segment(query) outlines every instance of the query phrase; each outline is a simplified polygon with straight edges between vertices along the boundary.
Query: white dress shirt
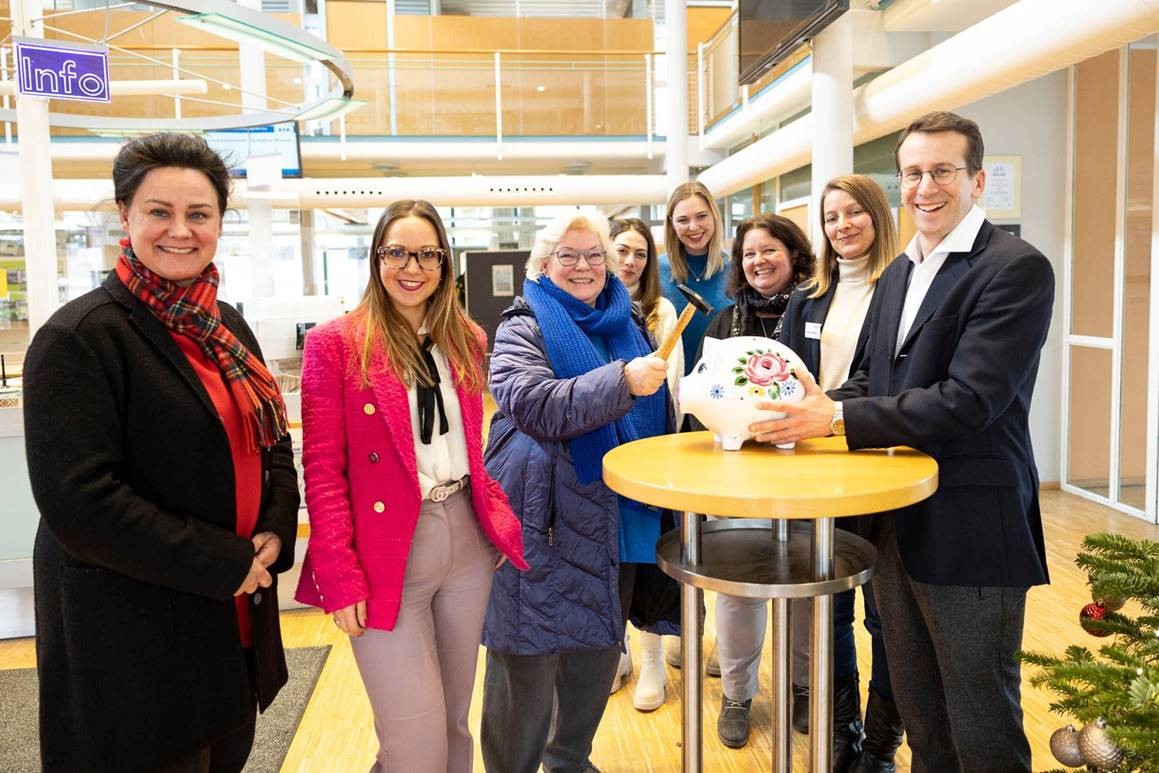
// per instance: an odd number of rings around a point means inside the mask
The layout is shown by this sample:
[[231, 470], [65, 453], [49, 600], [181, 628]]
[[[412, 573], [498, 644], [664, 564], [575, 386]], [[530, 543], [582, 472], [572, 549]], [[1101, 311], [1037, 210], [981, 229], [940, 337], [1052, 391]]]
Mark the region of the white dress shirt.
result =
[[985, 220], [985, 213], [975, 204], [958, 225], [927, 255], [923, 255], [920, 240], [920, 234], [916, 234], [905, 249], [905, 255], [915, 264], [912, 270], [901, 316], [895, 348], [895, 356], [899, 351], [907, 336], [919, 309], [936, 275], [950, 253], [970, 251]]
[[[437, 345], [432, 345], [431, 351], [440, 379], [440, 387], [449, 431], [440, 436], [437, 414], [430, 444], [423, 444], [420, 437], [417, 390], [413, 383], [408, 390], [408, 397], [418, 476], [422, 496], [425, 500], [433, 488], [440, 484], [460, 479], [469, 473], [466, 445], [461, 408], [448, 361]], [[427, 334], [425, 328], [419, 331], [420, 336]]]

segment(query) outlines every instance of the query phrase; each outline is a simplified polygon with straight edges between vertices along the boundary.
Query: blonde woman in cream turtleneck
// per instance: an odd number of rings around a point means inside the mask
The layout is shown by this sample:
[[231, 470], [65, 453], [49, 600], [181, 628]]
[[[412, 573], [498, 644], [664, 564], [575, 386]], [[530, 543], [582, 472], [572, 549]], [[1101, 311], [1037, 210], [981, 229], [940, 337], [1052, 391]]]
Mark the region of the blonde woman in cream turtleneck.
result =
[[[868, 176], [849, 175], [830, 180], [821, 195], [819, 210], [826, 238], [812, 279], [802, 284], [791, 299], [783, 319], [780, 340], [799, 354], [824, 391], [840, 387], [857, 368], [866, 344], [863, 326], [878, 278], [898, 253], [897, 236], [892, 213], [883, 190]], [[894, 754], [902, 739], [903, 727], [895, 707], [882, 635], [870, 583], [864, 589], [866, 627], [872, 638], [872, 665], [864, 723], [861, 716], [856, 653], [853, 634], [854, 590], [836, 595], [834, 601], [834, 772], [843, 773], [894, 772]], [[806, 600], [793, 608], [794, 672], [794, 727], [808, 733], [808, 646], [810, 606]], [[857, 531], [856, 521], [838, 526]]]

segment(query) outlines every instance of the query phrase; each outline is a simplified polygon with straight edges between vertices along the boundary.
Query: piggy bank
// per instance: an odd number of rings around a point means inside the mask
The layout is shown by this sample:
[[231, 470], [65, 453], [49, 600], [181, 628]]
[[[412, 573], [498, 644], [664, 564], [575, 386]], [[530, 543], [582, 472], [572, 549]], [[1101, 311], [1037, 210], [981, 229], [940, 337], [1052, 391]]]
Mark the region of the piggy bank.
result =
[[[805, 389], [796, 374], [807, 371], [800, 359], [791, 349], [772, 339], [759, 337], [734, 337], [721, 340], [707, 336], [703, 341], [701, 358], [691, 373], [683, 378], [679, 385], [680, 411], [692, 414], [714, 434], [714, 438], [727, 451], [738, 451], [745, 441], [752, 437], [749, 427], [752, 422], [783, 417], [785, 413], [758, 409], [755, 404], [768, 400], [796, 402], [804, 398]], [[794, 444], [788, 443], [777, 447], [792, 448]]]

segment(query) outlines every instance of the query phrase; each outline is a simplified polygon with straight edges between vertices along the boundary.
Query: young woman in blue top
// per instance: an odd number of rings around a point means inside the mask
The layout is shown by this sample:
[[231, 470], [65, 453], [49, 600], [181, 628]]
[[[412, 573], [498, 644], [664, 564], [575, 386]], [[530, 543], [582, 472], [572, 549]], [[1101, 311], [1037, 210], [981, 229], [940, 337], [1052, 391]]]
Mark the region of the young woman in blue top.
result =
[[[660, 279], [662, 292], [679, 314], [689, 302], [676, 287], [682, 283], [699, 294], [717, 310], [731, 303], [726, 294], [728, 257], [723, 248], [724, 231], [720, 213], [711, 192], [700, 182], [689, 182], [679, 186], [670, 194], [665, 222], [665, 246], [667, 253], [659, 258]], [[695, 364], [695, 355], [709, 321], [708, 315], [697, 313], [681, 335], [686, 375]]]

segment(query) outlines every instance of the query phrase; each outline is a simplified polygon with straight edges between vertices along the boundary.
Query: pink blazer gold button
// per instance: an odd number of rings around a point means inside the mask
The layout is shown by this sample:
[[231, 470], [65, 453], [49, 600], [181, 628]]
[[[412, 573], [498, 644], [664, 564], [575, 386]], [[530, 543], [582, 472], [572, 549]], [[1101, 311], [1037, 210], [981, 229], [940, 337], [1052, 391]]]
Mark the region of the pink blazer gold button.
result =
[[366, 415], [373, 415], [376, 411], [375, 405], [371, 403], [367, 403], [363, 405], [363, 410]]
[[377, 501], [373, 503], [373, 508], [376, 513], [383, 513], [385, 510], [385, 504], [381, 501]]

